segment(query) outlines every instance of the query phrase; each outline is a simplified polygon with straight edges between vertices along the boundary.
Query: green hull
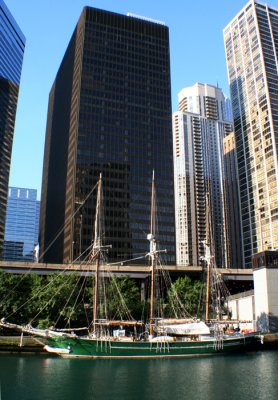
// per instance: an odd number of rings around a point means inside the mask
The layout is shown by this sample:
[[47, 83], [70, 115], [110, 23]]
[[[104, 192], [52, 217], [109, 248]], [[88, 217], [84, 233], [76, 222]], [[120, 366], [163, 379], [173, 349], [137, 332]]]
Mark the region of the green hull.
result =
[[63, 357], [70, 358], [153, 358], [176, 358], [190, 356], [218, 355], [222, 354], [246, 351], [255, 348], [256, 340], [254, 336], [227, 338], [221, 341], [210, 340], [196, 341], [182, 341], [155, 343], [151, 343], [147, 341], [140, 342], [114, 341], [99, 340], [88, 338], [73, 338], [63, 337], [47, 338], [46, 342], [52, 352]]

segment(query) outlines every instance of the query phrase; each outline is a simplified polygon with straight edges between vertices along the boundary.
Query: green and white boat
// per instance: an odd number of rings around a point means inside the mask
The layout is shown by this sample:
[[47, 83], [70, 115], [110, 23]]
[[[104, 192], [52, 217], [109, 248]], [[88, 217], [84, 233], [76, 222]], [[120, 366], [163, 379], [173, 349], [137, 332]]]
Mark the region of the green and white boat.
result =
[[[174, 317], [165, 319], [162, 315], [158, 315], [156, 308], [158, 303], [156, 286], [158, 271], [164, 272], [160, 262], [160, 255], [162, 251], [158, 249], [156, 237], [155, 202], [155, 187], [153, 174], [152, 185], [151, 213], [150, 234], [146, 235], [150, 245], [150, 249], [147, 255], [150, 261], [150, 283], [149, 316], [148, 320], [144, 322], [133, 320], [128, 311], [128, 305], [124, 305], [127, 318], [122, 318], [115, 320], [109, 319], [106, 313], [106, 306], [102, 303], [105, 291], [101, 290], [101, 280], [107, 279], [107, 274], [102, 267], [103, 256], [108, 246], [102, 246], [102, 180], [100, 175], [98, 188], [94, 238], [90, 262], [95, 264], [93, 318], [85, 335], [81, 334], [85, 328], [69, 329], [37, 329], [30, 326], [24, 326], [8, 323], [3, 318], [0, 322], [0, 326], [18, 330], [32, 335], [45, 345], [45, 350], [53, 354], [66, 358], [118, 359], [125, 358], [137, 359], [154, 358], [178, 358], [190, 356], [205, 356], [225, 354], [245, 351], [255, 348], [257, 340], [255, 334], [244, 334], [238, 333], [226, 336], [216, 323], [212, 331], [205, 322], [174, 312]], [[182, 303], [177, 299], [177, 303], [183, 311]]]
[[[16, 329], [34, 336], [39, 342], [43, 343], [46, 351], [64, 358], [77, 358], [110, 359], [132, 358], [136, 359], [143, 358], [180, 358], [190, 356], [207, 356], [243, 352], [250, 350], [256, 350], [258, 341], [255, 334], [240, 334], [217, 336], [213, 336], [196, 333], [203, 331], [204, 326], [199, 326], [190, 332], [187, 326], [187, 332], [178, 336], [172, 334], [156, 335], [141, 339], [138, 337], [109, 335], [101, 337], [96, 337], [92, 334], [84, 336], [79, 336], [72, 332], [64, 332], [52, 330], [41, 330], [30, 327], [25, 327], [1, 321], [1, 326], [8, 328]], [[109, 328], [114, 327], [118, 324], [122, 327], [132, 326], [131, 324], [123, 324], [123, 321], [118, 321], [115, 325], [111, 324]], [[192, 325], [188, 321], [187, 325]], [[121, 329], [122, 332], [126, 330]]]
[[254, 347], [254, 337], [250, 336], [224, 337], [221, 341], [210, 337], [195, 340], [185, 337], [177, 339], [170, 336], [160, 337], [142, 341], [120, 340], [114, 340], [110, 338], [102, 338], [96, 339], [88, 337], [87, 338], [65, 337], [55, 337], [51, 335], [47, 339], [48, 345], [44, 346], [46, 350], [54, 353], [66, 358], [157, 358], [179, 358], [189, 356], [200, 356], [217, 355], [241, 351], [245, 351]]

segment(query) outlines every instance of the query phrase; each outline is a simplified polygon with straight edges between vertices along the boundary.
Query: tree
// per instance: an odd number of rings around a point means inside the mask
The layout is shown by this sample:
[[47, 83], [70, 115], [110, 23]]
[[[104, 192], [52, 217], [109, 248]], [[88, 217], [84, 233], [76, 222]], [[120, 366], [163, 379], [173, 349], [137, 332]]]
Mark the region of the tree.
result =
[[44, 327], [53, 325], [56, 327], [70, 327], [73, 322], [76, 326], [87, 325], [86, 311], [85, 306], [89, 301], [90, 294], [92, 294], [92, 278], [84, 278], [77, 274], [53, 274], [45, 279], [43, 287], [41, 287], [41, 281], [34, 282], [32, 289], [32, 295], [34, 299], [33, 306], [33, 313], [32, 313], [34, 320], [39, 327]]
[[142, 304], [140, 296], [140, 291], [134, 280], [126, 276], [121, 276], [119, 277], [113, 277], [108, 285], [106, 290], [107, 300], [107, 313], [110, 319], [125, 319], [131, 316], [137, 320], [141, 319], [142, 313]]
[[[5, 317], [9, 322], [13, 322], [19, 324], [30, 324], [39, 328], [46, 328], [54, 325], [56, 328], [89, 326], [93, 318], [93, 277], [83, 277], [77, 274], [61, 274], [57, 273], [46, 276], [40, 276], [36, 274], [30, 274], [22, 275], [6, 273], [0, 270], [0, 318]], [[142, 307], [139, 288], [133, 280], [125, 276], [113, 277], [110, 281], [106, 280], [101, 295], [103, 301], [99, 306], [101, 316], [113, 319], [127, 319], [130, 315], [135, 319], [141, 319]], [[106, 310], [102, 314], [101, 309]]]
[[1, 270], [0, 273], [0, 317], [11, 317], [15, 323], [26, 323], [26, 319], [28, 322], [29, 312], [28, 301], [30, 297], [32, 283], [32, 279], [31, 275], [23, 275], [13, 274], [7, 273]]
[[188, 276], [184, 276], [179, 278], [174, 282], [172, 286], [168, 291], [167, 295], [168, 299], [168, 313], [170, 313], [170, 308], [175, 309], [179, 308], [181, 302], [185, 309], [191, 316], [196, 316], [200, 317], [200, 297], [204, 289], [204, 285], [199, 281], [195, 281], [191, 280]]
[[71, 274], [67, 275], [61, 274], [54, 274], [46, 277], [33, 274], [20, 275], [7, 273], [0, 271], [0, 316], [19, 324], [25, 324], [29, 323], [42, 328], [53, 325], [60, 327], [76, 322], [77, 325], [87, 323], [85, 304], [89, 303], [89, 299], [92, 298], [92, 278], [85, 278], [81, 277], [77, 274]]

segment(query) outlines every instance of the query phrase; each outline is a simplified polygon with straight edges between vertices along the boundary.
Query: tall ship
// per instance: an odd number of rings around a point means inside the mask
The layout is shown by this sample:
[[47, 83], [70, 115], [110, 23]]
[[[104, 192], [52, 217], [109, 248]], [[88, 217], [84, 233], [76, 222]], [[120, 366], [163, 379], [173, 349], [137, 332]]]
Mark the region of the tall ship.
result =
[[[66, 358], [86, 358], [99, 359], [130, 358], [134, 359], [147, 358], [180, 358], [190, 356], [204, 356], [225, 354], [250, 350], [256, 345], [256, 337], [254, 333], [245, 334], [241, 333], [226, 334], [216, 322], [211, 327], [206, 323], [208, 319], [208, 305], [210, 297], [208, 292], [206, 303], [206, 317], [205, 321], [189, 316], [184, 307], [173, 285], [171, 286], [172, 302], [165, 313], [165, 307], [163, 296], [167, 284], [171, 284], [169, 274], [163, 266], [161, 255], [164, 251], [159, 249], [157, 234], [155, 180], [153, 172], [152, 182], [151, 201], [150, 232], [147, 236], [150, 245], [149, 251], [145, 256], [149, 261], [149, 270], [150, 294], [146, 303], [148, 307], [145, 318], [140, 321], [133, 319], [121, 293], [120, 288], [114, 276], [109, 274], [109, 265], [106, 259], [106, 254], [109, 250], [109, 245], [103, 245], [103, 209], [102, 178], [100, 174], [97, 189], [97, 197], [94, 236], [87, 262], [94, 265], [93, 296], [92, 318], [85, 327], [57, 329], [53, 326], [46, 329], [39, 329], [29, 325], [20, 325], [11, 323], [2, 318], [0, 322], [0, 326], [17, 330], [31, 335], [44, 345], [45, 351]], [[119, 312], [113, 315], [109, 311], [109, 303], [107, 297], [110, 293], [119, 306]], [[208, 276], [210, 276], [212, 258], [208, 247], [207, 254]], [[110, 287], [107, 282], [111, 279]]]

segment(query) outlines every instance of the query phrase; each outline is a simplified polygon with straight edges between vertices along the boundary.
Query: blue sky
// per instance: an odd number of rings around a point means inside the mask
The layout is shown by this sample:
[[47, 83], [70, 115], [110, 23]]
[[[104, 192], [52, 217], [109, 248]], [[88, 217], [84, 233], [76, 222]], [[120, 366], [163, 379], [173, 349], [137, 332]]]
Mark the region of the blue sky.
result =
[[[248, 1], [246, 0], [201, 0], [197, 1], [185, 0], [79, 0], [4, 0], [17, 22], [26, 37], [26, 43], [16, 121], [10, 180], [10, 186], [24, 187], [37, 189], [40, 198], [43, 158], [45, 133], [49, 92], [54, 80], [61, 61], [82, 9], [86, 5], [124, 14], [130, 12], [165, 22], [170, 31], [171, 69], [172, 91], [172, 103], [173, 111], [177, 110], [177, 94], [183, 87], [190, 86], [197, 82], [217, 84], [222, 88], [225, 94], [229, 95], [223, 39], [223, 29]], [[272, 0], [269, 5], [278, 7], [278, 0]]]

